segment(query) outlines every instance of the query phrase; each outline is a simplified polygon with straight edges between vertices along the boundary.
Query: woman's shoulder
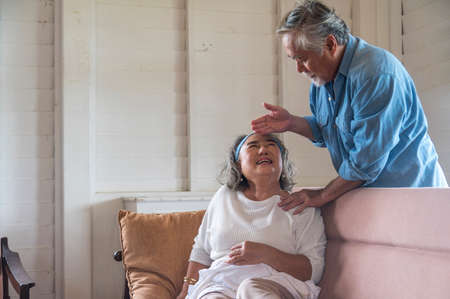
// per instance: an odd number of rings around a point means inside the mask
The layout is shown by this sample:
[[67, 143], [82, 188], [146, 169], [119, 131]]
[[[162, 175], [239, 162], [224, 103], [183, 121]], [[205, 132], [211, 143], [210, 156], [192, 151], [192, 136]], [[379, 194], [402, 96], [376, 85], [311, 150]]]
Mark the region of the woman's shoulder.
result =
[[221, 185], [214, 195], [214, 197], [220, 197], [232, 195], [237, 194], [237, 191], [233, 190], [227, 186], [225, 185]]
[[210, 207], [218, 205], [221, 202], [237, 195], [237, 191], [231, 189], [225, 185], [222, 185], [215, 193], [212, 197], [210, 203]]
[[311, 207], [307, 207], [300, 213], [293, 216], [294, 220], [297, 224], [301, 224], [306, 225], [313, 223], [311, 222], [321, 221], [322, 217], [320, 208]]

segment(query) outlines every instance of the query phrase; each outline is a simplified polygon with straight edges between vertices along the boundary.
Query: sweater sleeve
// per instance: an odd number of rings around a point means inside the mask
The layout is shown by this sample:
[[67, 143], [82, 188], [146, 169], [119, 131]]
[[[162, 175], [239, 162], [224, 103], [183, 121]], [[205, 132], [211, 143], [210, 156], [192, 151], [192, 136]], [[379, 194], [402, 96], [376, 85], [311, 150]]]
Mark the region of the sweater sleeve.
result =
[[[324, 225], [320, 209], [314, 208], [308, 208], [302, 213], [307, 213], [304, 216], [306, 221], [300, 221], [303, 223], [296, 223], [296, 227], [294, 231], [297, 242], [297, 248], [298, 254], [303, 254], [309, 259], [312, 267], [312, 275], [311, 279], [317, 284], [321, 279], [324, 268], [325, 258], [326, 238]], [[301, 219], [299, 217], [295, 219]]]
[[210, 203], [203, 218], [202, 222], [199, 228], [197, 236], [194, 239], [194, 243], [191, 252], [189, 260], [195, 262], [205, 265], [209, 266], [214, 261], [210, 258], [211, 248], [209, 240], [211, 239], [209, 235], [211, 231], [208, 227], [212, 224], [209, 222], [211, 211], [211, 203]]

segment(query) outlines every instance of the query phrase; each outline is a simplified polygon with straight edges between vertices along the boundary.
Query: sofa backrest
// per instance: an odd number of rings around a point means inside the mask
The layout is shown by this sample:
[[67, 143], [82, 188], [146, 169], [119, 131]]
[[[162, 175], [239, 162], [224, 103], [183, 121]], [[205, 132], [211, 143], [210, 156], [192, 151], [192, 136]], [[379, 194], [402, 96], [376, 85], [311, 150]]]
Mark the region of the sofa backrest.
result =
[[439, 299], [450, 298], [450, 188], [362, 188], [351, 191], [322, 209], [328, 240], [325, 271], [320, 285], [322, 289], [320, 299], [372, 299], [398, 298], [419, 299], [428, 298]]

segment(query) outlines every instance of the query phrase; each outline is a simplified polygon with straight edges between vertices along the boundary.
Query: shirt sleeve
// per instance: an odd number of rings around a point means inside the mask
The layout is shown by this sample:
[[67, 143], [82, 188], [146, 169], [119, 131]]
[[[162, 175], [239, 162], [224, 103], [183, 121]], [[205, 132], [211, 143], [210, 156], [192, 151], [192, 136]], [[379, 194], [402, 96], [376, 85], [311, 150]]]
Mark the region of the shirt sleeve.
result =
[[211, 204], [210, 204], [207, 209], [204, 216], [201, 224], [199, 228], [197, 236], [194, 239], [194, 243], [191, 252], [189, 260], [195, 262], [208, 266], [212, 264], [212, 259], [210, 258], [211, 248], [209, 241], [209, 231], [208, 227], [210, 224], [209, 218], [211, 211], [210, 212]]
[[305, 119], [308, 123], [311, 128], [313, 134], [314, 140], [311, 140], [314, 145], [320, 147], [324, 147], [326, 146], [324, 141], [320, 130], [315, 117], [313, 116], [304, 116]]
[[305, 119], [308, 123], [312, 131], [314, 140], [311, 140], [313, 144], [314, 145], [320, 147], [326, 147], [319, 125], [315, 116], [316, 114], [316, 108], [315, 104], [316, 94], [316, 88], [311, 83], [310, 92], [310, 108], [313, 115], [304, 117]]
[[396, 79], [390, 74], [382, 74], [365, 81], [355, 92], [352, 103], [352, 108], [354, 115], [350, 123], [349, 133], [353, 141], [353, 145], [349, 152], [348, 157], [344, 157], [343, 161], [338, 170], [339, 175], [344, 179], [349, 180], [364, 180], [366, 185], [373, 183], [383, 170], [394, 147], [398, 144], [400, 137], [400, 132], [405, 111], [405, 93], [403, 84]]
[[307, 221], [302, 225], [296, 225], [295, 234], [297, 242], [297, 248], [298, 254], [304, 254], [309, 260], [312, 267], [312, 274], [311, 278], [316, 284], [320, 281], [324, 269], [325, 261], [326, 236], [323, 221], [321, 214], [321, 210], [317, 208], [308, 208], [302, 213], [307, 213], [306, 215]]

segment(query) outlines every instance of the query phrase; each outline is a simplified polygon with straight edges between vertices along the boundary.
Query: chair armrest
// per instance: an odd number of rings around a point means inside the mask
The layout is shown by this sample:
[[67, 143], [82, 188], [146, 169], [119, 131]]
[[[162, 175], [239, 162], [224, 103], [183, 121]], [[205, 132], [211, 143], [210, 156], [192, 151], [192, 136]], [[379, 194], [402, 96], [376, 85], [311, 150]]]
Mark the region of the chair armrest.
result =
[[11, 251], [8, 246], [7, 237], [1, 239], [1, 256], [2, 274], [7, 276], [15, 290], [20, 294], [23, 292], [30, 292], [27, 290], [36, 285], [25, 270], [23, 266], [19, 256], [17, 252]]

